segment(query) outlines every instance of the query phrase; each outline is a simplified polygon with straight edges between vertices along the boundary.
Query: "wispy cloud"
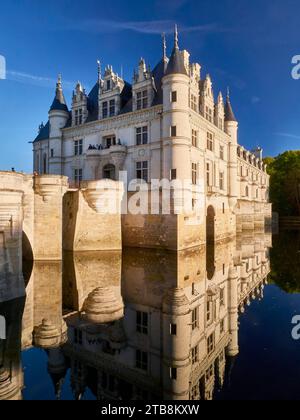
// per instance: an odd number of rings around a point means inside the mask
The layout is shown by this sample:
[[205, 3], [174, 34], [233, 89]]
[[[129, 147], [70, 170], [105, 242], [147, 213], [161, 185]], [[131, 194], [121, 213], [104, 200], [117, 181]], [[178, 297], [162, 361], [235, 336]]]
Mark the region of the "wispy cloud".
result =
[[280, 132], [276, 133], [273, 133], [277, 136], [283, 137], [287, 138], [300, 140], [300, 136], [298, 135], [293, 134], [291, 133]]
[[[55, 85], [57, 81], [57, 79], [30, 74], [18, 71], [12, 70], [7, 70], [6, 74], [6, 78], [9, 80], [31, 85], [45, 87], [49, 87], [53, 88]], [[63, 85], [64, 89], [69, 90], [70, 90], [74, 89], [75, 83], [70, 81], [63, 80]]]
[[[124, 22], [104, 19], [90, 19], [82, 21], [65, 23], [64, 30], [77, 30], [96, 33], [110, 33], [123, 31], [127, 30], [139, 33], [150, 34], [172, 33], [174, 30], [174, 26], [175, 22], [170, 20], [139, 21], [128, 21]], [[192, 26], [180, 25], [179, 26], [181, 32], [202, 32], [206, 33], [225, 32], [228, 30], [215, 23], [211, 23], [209, 24]]]

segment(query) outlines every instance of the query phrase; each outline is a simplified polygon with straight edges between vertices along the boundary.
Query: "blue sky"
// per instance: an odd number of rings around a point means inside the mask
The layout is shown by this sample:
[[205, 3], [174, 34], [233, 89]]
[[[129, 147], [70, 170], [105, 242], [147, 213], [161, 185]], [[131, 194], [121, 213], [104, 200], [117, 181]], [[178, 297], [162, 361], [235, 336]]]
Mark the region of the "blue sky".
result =
[[134, 68], [142, 55], [152, 67], [161, 58], [161, 31], [168, 33], [168, 51], [171, 52], [173, 24], [178, 22], [180, 33], [180, 47], [191, 51], [192, 60], [201, 63], [203, 76], [208, 72], [213, 79], [215, 94], [220, 90], [226, 93], [226, 86], [230, 86], [233, 107], [240, 124], [239, 142], [247, 148], [260, 145], [265, 149], [265, 155], [275, 155], [287, 149], [298, 149], [300, 141], [300, 81], [291, 79], [292, 57], [300, 54], [299, 29], [300, 1], [296, 0], [214, 0], [147, 0], [143, 2], [135, 0], [87, 0], [83, 1], [71, 0], [50, 1], [24, 0], [2, 0], [0, 7], [0, 54], [6, 58], [7, 68], [7, 80], [0, 80], [0, 169], [9, 169], [14, 166], [17, 170], [32, 171], [31, 141], [37, 135], [37, 128], [41, 121], [46, 122], [49, 107], [53, 99], [57, 74], [62, 73], [65, 95], [69, 105], [73, 86], [79, 80], [88, 88], [92, 87], [97, 77], [97, 59], [101, 59], [104, 65], [111, 64], [120, 74], [122, 66], [126, 80], [131, 81]]

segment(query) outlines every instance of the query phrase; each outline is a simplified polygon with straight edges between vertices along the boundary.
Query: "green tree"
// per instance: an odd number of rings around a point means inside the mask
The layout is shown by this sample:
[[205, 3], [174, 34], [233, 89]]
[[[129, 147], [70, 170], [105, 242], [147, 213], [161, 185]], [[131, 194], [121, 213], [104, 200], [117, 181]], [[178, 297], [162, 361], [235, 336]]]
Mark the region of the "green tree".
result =
[[273, 209], [278, 212], [281, 216], [300, 216], [300, 151], [288, 151], [274, 158], [267, 158], [264, 160], [268, 167], [268, 172], [270, 175], [270, 199], [273, 204]]
[[280, 236], [275, 236], [273, 242], [273, 247], [270, 252], [271, 260], [271, 272], [269, 279], [275, 284], [287, 293], [300, 293], [300, 231], [288, 232], [281, 232]]

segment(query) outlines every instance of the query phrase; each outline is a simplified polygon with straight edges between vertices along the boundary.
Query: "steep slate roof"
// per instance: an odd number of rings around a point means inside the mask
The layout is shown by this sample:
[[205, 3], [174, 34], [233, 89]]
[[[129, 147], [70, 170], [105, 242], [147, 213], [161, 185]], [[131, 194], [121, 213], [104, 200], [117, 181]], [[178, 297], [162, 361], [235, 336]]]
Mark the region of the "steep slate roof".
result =
[[36, 142], [47, 139], [49, 138], [50, 130], [50, 126], [49, 121], [48, 121], [45, 126], [41, 129], [39, 133], [35, 139], [34, 142]]
[[231, 105], [229, 96], [227, 96], [227, 98], [225, 106], [225, 121], [231, 122], [229, 121], [235, 122], [237, 121], [233, 112], [232, 107]]
[[55, 110], [60, 110], [64, 111], [69, 112], [68, 109], [62, 89], [61, 84], [61, 80], [59, 79], [56, 86], [56, 92], [55, 97], [52, 104], [50, 108], [50, 111]]
[[187, 75], [187, 73], [182, 56], [178, 48], [179, 47], [174, 47], [171, 57], [166, 70], [166, 75], [175, 74], [182, 74]]

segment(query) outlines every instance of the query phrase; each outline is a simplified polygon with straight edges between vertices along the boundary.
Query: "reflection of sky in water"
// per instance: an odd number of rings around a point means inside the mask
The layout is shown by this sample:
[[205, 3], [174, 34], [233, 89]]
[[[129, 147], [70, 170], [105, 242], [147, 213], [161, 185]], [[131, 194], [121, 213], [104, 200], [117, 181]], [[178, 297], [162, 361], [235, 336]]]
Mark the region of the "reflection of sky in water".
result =
[[246, 314], [240, 317], [240, 324], [239, 337], [240, 351], [231, 374], [230, 384], [227, 382], [223, 390], [216, 397], [222, 399], [299, 399], [300, 361], [300, 341], [294, 341], [291, 336], [292, 325], [291, 320], [294, 315], [299, 313], [300, 303], [300, 294], [287, 294], [274, 285], [266, 286], [263, 302], [253, 301], [251, 307], [247, 309]]
[[[33, 348], [22, 353], [22, 360], [25, 371], [25, 387], [23, 394], [25, 400], [55, 400], [54, 386], [47, 371], [47, 355], [45, 351]], [[70, 371], [68, 371], [62, 388], [61, 399], [66, 400], [74, 400], [70, 383]], [[89, 389], [86, 389], [83, 399], [91, 400], [95, 400], [95, 397]]]
[[[161, 354], [165, 357], [165, 350], [159, 342], [158, 335], [169, 336], [163, 328], [165, 320], [162, 310], [163, 295], [177, 284], [185, 294], [189, 302], [202, 295], [214, 296], [214, 283], [231, 287], [232, 282], [227, 270], [233, 261], [238, 266], [239, 278], [238, 288], [229, 289], [228, 300], [223, 310], [229, 312], [231, 290], [238, 290], [244, 300], [248, 300], [243, 288], [249, 272], [244, 270], [245, 262], [252, 258], [254, 265], [250, 270], [251, 278], [256, 280], [256, 273], [264, 272], [253, 252], [259, 253], [263, 261], [270, 240], [246, 236], [233, 243], [220, 246], [208, 256], [199, 250], [191, 250], [178, 254], [157, 251], [127, 249], [122, 254], [114, 252], [110, 253], [66, 254], [64, 260], [64, 286], [63, 297], [60, 290], [62, 267], [60, 262], [35, 262], [32, 273], [34, 280], [32, 287], [28, 287], [25, 308], [23, 313], [23, 298], [0, 304], [0, 314], [5, 312], [8, 320], [10, 340], [6, 356], [7, 361], [13, 361], [21, 379], [24, 368], [24, 383], [23, 398], [27, 400], [55, 400], [55, 376], [48, 373], [48, 360], [58, 360], [49, 355], [49, 351], [32, 348], [32, 331], [47, 314], [55, 325], [61, 325], [62, 313], [62, 297], [64, 301], [64, 308], [73, 311], [75, 305], [82, 309], [87, 296], [99, 286], [108, 288], [121, 298], [121, 287], [125, 308], [124, 329], [118, 329], [119, 322], [107, 324], [111, 330], [105, 330], [105, 324], [92, 330], [100, 340], [94, 348], [70, 341], [64, 353], [69, 357], [65, 360], [66, 372], [59, 397], [64, 400], [74, 399], [75, 392], [71, 382], [71, 365], [76, 384], [78, 378], [74, 366], [74, 359], [84, 366], [94, 353], [103, 360], [108, 357], [122, 370], [121, 361], [127, 369], [136, 369], [130, 363], [131, 358], [119, 359], [119, 355], [132, 355], [139, 344], [152, 340], [149, 350], [149, 361], [153, 346], [161, 349]], [[239, 313], [238, 356], [227, 360], [225, 382], [221, 391], [215, 383], [215, 399], [299, 399], [298, 386], [300, 375], [300, 341], [294, 341], [291, 336], [293, 315], [299, 314], [300, 303], [297, 248], [298, 234], [275, 240], [271, 255], [273, 271], [270, 276], [281, 288], [270, 283], [264, 290], [264, 298], [259, 302], [260, 293], [251, 294], [251, 306], [245, 306], [245, 314]], [[151, 316], [151, 329], [154, 335], [142, 336], [136, 333], [135, 314], [140, 306], [148, 309]], [[96, 372], [104, 372], [102, 366], [89, 369], [83, 399], [95, 399], [96, 389]], [[112, 352], [113, 347], [102, 347], [102, 340], [113, 332], [114, 338], [125, 332], [125, 346], [118, 352]], [[81, 322], [86, 322], [91, 333], [91, 321], [69, 314], [67, 321], [70, 333], [69, 340], [75, 339], [73, 327], [80, 328]], [[219, 336], [214, 352], [209, 356], [215, 366], [220, 353], [220, 343], [226, 338], [227, 347], [229, 338], [226, 328], [223, 337]], [[217, 333], [218, 322], [199, 327], [199, 335]], [[201, 349], [200, 360], [199, 385], [211, 362], [207, 366]], [[202, 299], [200, 321], [206, 317], [206, 299]], [[26, 347], [19, 364], [20, 335], [22, 329], [22, 345]], [[146, 376], [151, 384], [154, 379], [150, 373], [135, 371], [135, 375]], [[195, 365], [189, 367], [188, 375], [199, 367]], [[162, 369], [163, 364], [158, 357], [156, 367]], [[49, 279], [53, 290], [49, 299]], [[190, 336], [188, 331], [186, 341], [189, 347]], [[177, 328], [181, 321], [176, 314]], [[294, 293], [288, 295], [282, 287]], [[188, 316], [184, 325], [190, 325]], [[133, 336], [128, 335], [128, 331], [133, 331]]]

